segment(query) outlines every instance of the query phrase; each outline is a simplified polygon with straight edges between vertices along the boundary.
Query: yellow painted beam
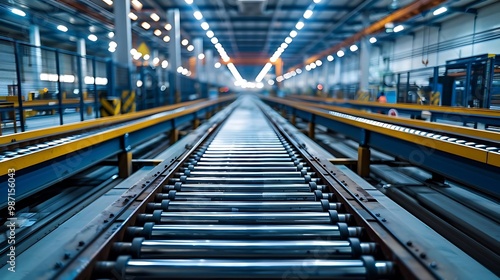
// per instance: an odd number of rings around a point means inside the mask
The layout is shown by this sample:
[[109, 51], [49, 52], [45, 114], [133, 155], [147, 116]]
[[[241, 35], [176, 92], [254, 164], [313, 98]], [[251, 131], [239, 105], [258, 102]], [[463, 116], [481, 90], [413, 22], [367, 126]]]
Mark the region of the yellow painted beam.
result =
[[[202, 99], [200, 100], [192, 101], [175, 104], [124, 115], [108, 117], [69, 124], [48, 128], [39, 129], [20, 133], [2, 136], [0, 138], [0, 146], [2, 145], [45, 137], [68, 133], [81, 130], [88, 130], [93, 128], [110, 126], [111, 125], [136, 119], [155, 114], [167, 111], [203, 103], [209, 99]], [[214, 100], [214, 102], [230, 100], [235, 98], [234, 94]]]
[[500, 167], [500, 153], [494, 152], [489, 152], [488, 154], [487, 163], [494, 166], [499, 167]]
[[171, 114], [148, 118], [144, 120], [136, 122], [126, 126], [122, 126], [99, 133], [85, 137], [66, 143], [56, 146], [48, 148], [32, 153], [15, 157], [11, 159], [0, 162], [0, 176], [7, 174], [7, 170], [11, 168], [19, 170], [57, 158], [104, 142], [121, 136], [127, 133], [131, 133], [153, 125], [167, 121], [185, 115], [191, 114], [209, 106], [225, 101], [230, 100], [235, 98], [235, 96], [229, 96], [224, 98], [208, 101], [189, 107], [184, 110], [176, 112]]

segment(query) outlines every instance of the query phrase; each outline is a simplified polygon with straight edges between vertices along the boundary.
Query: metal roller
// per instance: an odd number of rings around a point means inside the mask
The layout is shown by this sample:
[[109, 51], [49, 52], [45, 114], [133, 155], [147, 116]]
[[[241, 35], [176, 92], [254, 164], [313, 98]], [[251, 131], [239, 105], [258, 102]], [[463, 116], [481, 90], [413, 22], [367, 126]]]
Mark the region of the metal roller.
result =
[[303, 177], [262, 177], [250, 178], [246, 177], [238, 178], [230, 178], [208, 177], [199, 177], [191, 178], [186, 176], [182, 176], [179, 178], [175, 178], [171, 179], [171, 182], [178, 182], [196, 184], [212, 183], [223, 184], [262, 184], [285, 183], [298, 184], [302, 183], [317, 182], [317, 178], [311, 178], [308, 174]]
[[187, 170], [183, 173], [176, 173], [180, 176], [184, 176], [184, 175], [192, 177], [205, 177], [209, 176], [214, 177], [257, 177], [302, 177], [306, 175], [312, 176], [315, 173], [309, 172], [309, 174], [306, 170], [300, 171], [294, 171], [290, 172], [276, 171], [273, 172], [265, 171], [260, 172], [246, 171], [233, 172], [229, 171], [225, 172], [215, 171], [193, 171]]
[[281, 260], [271, 259], [249, 260], [214, 259], [132, 259], [127, 256], [120, 256], [116, 262], [101, 262], [97, 265], [96, 274], [102, 277], [109, 277], [116, 273], [122, 277], [148, 279], [267, 279], [364, 279], [387, 278], [393, 273], [393, 266], [391, 262], [381, 261], [374, 261], [373, 258], [367, 256], [357, 260], [300, 259], [296, 260]]
[[237, 201], [245, 200], [250, 201], [258, 200], [261, 201], [275, 201], [279, 200], [296, 201], [305, 201], [307, 200], [312, 201], [331, 198], [331, 194], [323, 193], [321, 191], [317, 190], [313, 192], [221, 192], [209, 191], [201, 192], [203, 191], [195, 192], [178, 192], [173, 190], [168, 193], [161, 193], [156, 195], [156, 200], [161, 201], [166, 199], [173, 200], [205, 200], [212, 201], [216, 200]]
[[268, 212], [272, 211], [277, 212], [294, 211], [313, 212], [317, 212], [329, 210], [336, 210], [340, 209], [341, 205], [340, 203], [331, 203], [327, 200], [316, 201], [312, 202], [294, 201], [296, 202], [276, 201], [196, 201], [176, 201], [164, 200], [159, 203], [150, 203], [146, 206], [148, 211], [160, 210], [177, 212], [188, 211], [226, 212], [253, 212], [264, 211]]
[[173, 185], [164, 186], [163, 191], [168, 192], [171, 190], [182, 191], [183, 193], [188, 192], [246, 192], [244, 193], [253, 192], [310, 192], [316, 190], [324, 191], [327, 187], [323, 185], [316, 185], [315, 183], [303, 184], [263, 184], [259, 185], [255, 184], [250, 185], [246, 184], [183, 184], [180, 182], [178, 182]]
[[[224, 171], [235, 172], [239, 171], [248, 172], [252, 172], [269, 171], [269, 167], [259, 166], [248, 166], [244, 167], [238, 166], [224, 166], [226, 167], [218, 166], [188, 166], [186, 169], [197, 171]], [[300, 169], [295, 166], [284, 166], [282, 167], [273, 167], [272, 170], [276, 172], [291, 172], [299, 170], [310, 170], [310, 167], [300, 167]]]
[[160, 224], [171, 223], [185, 223], [189, 224], [198, 223], [211, 224], [215, 223], [224, 224], [334, 224], [338, 222], [349, 222], [350, 218], [350, 214], [340, 214], [335, 210], [330, 210], [327, 212], [252, 212], [175, 212], [167, 212], [160, 210], [156, 210], [151, 214], [138, 214], [138, 222], [152, 222]]
[[349, 227], [344, 223], [338, 223], [334, 225], [225, 225], [215, 224], [208, 226], [203, 224], [179, 225], [159, 225], [149, 222], [142, 227], [128, 227], [128, 237], [143, 237], [156, 240], [163, 239], [190, 239], [195, 238], [218, 239], [237, 239], [239, 240], [244, 239], [253, 240], [257, 239], [268, 240], [298, 240], [296, 239], [307, 240], [313, 239], [320, 240], [335, 240], [346, 239], [349, 237], [359, 237], [362, 232], [362, 228], [358, 227]]
[[172, 258], [248, 258], [252, 259], [257, 258], [284, 258], [288, 259], [315, 258], [335, 258], [340, 259], [353, 258], [357, 258], [362, 255], [371, 254], [375, 251], [376, 244], [371, 242], [361, 243], [357, 238], [351, 238], [348, 240], [289, 240], [277, 242], [273, 240], [200, 240], [196, 239], [178, 240], [146, 240], [143, 238], [136, 238], [130, 243], [115, 243], [113, 249], [117, 255], [130, 255], [135, 258], [159, 258], [163, 259]]

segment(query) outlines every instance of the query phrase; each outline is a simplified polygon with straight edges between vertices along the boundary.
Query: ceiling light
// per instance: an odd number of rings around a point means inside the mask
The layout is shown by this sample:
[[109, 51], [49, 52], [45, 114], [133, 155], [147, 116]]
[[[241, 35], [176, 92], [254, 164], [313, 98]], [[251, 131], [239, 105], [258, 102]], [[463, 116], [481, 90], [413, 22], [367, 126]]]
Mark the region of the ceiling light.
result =
[[317, 66], [314, 62], [310, 64], [310, 67], [313, 69], [315, 69]]
[[315, 64], [318, 66], [321, 66], [322, 65], [322, 61], [320, 60], [316, 60]]
[[202, 60], [203, 58], [204, 60], [205, 56], [203, 53], [199, 53], [201, 54], [198, 54], [198, 59]]
[[143, 57], [144, 60], [149, 60], [150, 59], [150, 55], [149, 54], [145, 54]]
[[69, 29], [65, 26], [63, 25], [59, 25], [58, 24], [57, 29], [63, 32], [67, 32], [68, 30]]
[[193, 3], [193, 0], [185, 0], [186, 3], [190, 5]]
[[209, 24], [207, 22], [203, 22], [202, 21], [201, 26], [203, 30], [208, 30], [209, 28]]
[[190, 42], [186, 39], [183, 39], [181, 42], [181, 43], [183, 46], [187, 46], [189, 43]]
[[436, 16], [446, 12], [447, 10], [447, 8], [445, 7], [441, 7], [437, 9], [433, 12], [434, 17], [435, 16]]
[[295, 38], [297, 35], [297, 31], [293, 30], [289, 33], [289, 34], [291, 38]]
[[92, 34], [91, 33], [88, 37], [89, 40], [94, 42], [98, 40], [96, 39], [98, 39], [96, 35]]
[[210, 38], [214, 37], [214, 32], [210, 30], [209, 29], [206, 33], [207, 37]]
[[303, 71], [299, 68], [298, 68], [294, 71], [298, 74], [301, 74], [302, 72]]
[[194, 50], [194, 46], [193, 45], [189, 45], [188, 47], [187, 45], [187, 50], [190, 52]]
[[201, 20], [203, 17], [202, 13], [199, 11], [197, 11], [193, 13], [193, 15], [197, 20]]
[[216, 43], [218, 44], [215, 44], [215, 48], [217, 49], [222, 48], [222, 45], [220, 43]]
[[165, 24], [164, 28], [168, 31], [170, 31], [172, 29], [172, 25], [168, 23], [166, 24]]
[[154, 31], [154, 35], [159, 36], [162, 34], [161, 30], [157, 29]]
[[109, 39], [113, 38], [115, 34], [113, 33], [115, 32], [109, 32], [108, 34], [108, 38], [111, 38]]
[[103, 0], [103, 2], [104, 2], [110, 6], [114, 5], [113, 4], [113, 1], [111, 0]]
[[285, 39], [285, 43], [289, 44], [294, 40], [290, 37], [286, 37]]
[[187, 75], [189, 71], [187, 68], [184, 68], [181, 73], [184, 75]]
[[220, 62], [216, 62], [214, 65], [214, 67], [218, 69], [219, 68], [221, 67], [221, 63]]
[[143, 6], [141, 2], [137, 0], [132, 0], [131, 3], [133, 7], [137, 10], [141, 10]]
[[276, 62], [278, 58], [274, 56], [273, 55], [270, 59], [270, 62], [274, 63], [275, 62]]
[[272, 64], [268, 62], [265, 65], [257, 76], [255, 80], [257, 83], [261, 82], [270, 69], [271, 69], [272, 65]]
[[218, 41], [217, 37], [212, 37], [211, 40], [212, 44], [214, 44], [214, 45], [218, 43]]
[[288, 44], [286, 43], [282, 43], [280, 47], [283, 49], [286, 49], [288, 46]]
[[112, 48], [110, 47], [109, 46], [108, 51], [112, 53], [116, 51], [116, 48]]
[[273, 85], [275, 84], [274, 80], [268, 80], [268, 84], [272, 86]]
[[159, 63], [160, 59], [157, 57], [156, 56], [153, 60], [153, 64], [156, 65]]
[[167, 60], [163, 60], [161, 64], [162, 69], [163, 68], [167, 68], [168, 66], [168, 61]]
[[130, 11], [129, 15], [128, 15], [130, 19], [134, 20], [134, 21], [138, 19], [138, 16], [131, 12]]
[[167, 35], [163, 37], [163, 41], [168, 42], [170, 41], [170, 37]]
[[183, 73], [182, 72], [184, 68], [181, 66], [180, 65], [177, 69], [178, 74], [179, 73]]
[[305, 67], [306, 71], [310, 71], [311, 70], [311, 66], [310, 65], [306, 65]]
[[332, 55], [328, 55], [327, 58], [327, 60], [331, 62], [332, 60], [333, 62], [334, 58]]
[[322, 1], [320, 0], [314, 0], [314, 3], [320, 3]]
[[13, 9], [12, 7], [11, 12], [19, 16], [23, 16], [22, 17], [26, 16], [26, 13], [24, 11], [14, 8]]
[[243, 80], [243, 79], [240, 74], [237, 70], [233, 63], [228, 63], [227, 66], [230, 71], [233, 75], [233, 77], [237, 80], [235, 81], [239, 81]]
[[350, 49], [353, 53], [354, 52], [358, 50], [358, 46], [354, 44], [350, 46]]
[[395, 32], [399, 32], [403, 30], [404, 30], [404, 26], [403, 25], [399, 25], [395, 27], [394, 27], [393, 31]]
[[227, 55], [226, 57], [223, 57], [223, 61], [227, 63], [228, 61], [229, 63], [230, 59]]
[[150, 15], [151, 19], [152, 19], [156, 22], [160, 20], [160, 17], [155, 13], [153, 13]]
[[137, 55], [137, 50], [134, 48], [133, 47], [130, 51], [130, 53], [133, 57], [136, 53]]
[[112, 48], [116, 48], [117, 47], [117, 43], [113, 41], [109, 42], [109, 47]]
[[371, 37], [369, 40], [369, 42], [373, 44], [373, 43], [377, 42], [377, 39], [375, 37]]
[[304, 22], [300, 21], [296, 24], [295, 28], [298, 30], [301, 30], [304, 26]]
[[134, 54], [133, 57], [136, 61], [137, 60], [141, 58], [142, 56], [142, 54], [138, 52]]
[[281, 55], [284, 51], [284, 49], [280, 46], [276, 51], [276, 53], [280, 54]]
[[141, 25], [144, 29], [148, 30], [151, 26], [148, 22], [142, 22]]
[[313, 14], [313, 11], [309, 9], [305, 11], [303, 15], [303, 16], [305, 19], [309, 19]]
[[344, 51], [340, 50], [337, 52], [337, 56], [339, 57], [343, 57], [345, 55]]

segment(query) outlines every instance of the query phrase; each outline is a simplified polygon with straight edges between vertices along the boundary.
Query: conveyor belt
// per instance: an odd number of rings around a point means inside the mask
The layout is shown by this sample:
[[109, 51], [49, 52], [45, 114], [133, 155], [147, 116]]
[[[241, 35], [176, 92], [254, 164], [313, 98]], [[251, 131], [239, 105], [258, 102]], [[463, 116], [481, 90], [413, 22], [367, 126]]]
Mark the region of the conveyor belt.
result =
[[209, 279], [265, 278], [296, 279], [315, 279], [390, 278], [396, 269], [391, 261], [383, 260], [376, 244], [362, 236], [363, 229], [355, 223], [353, 218], [327, 189], [301, 156], [271, 125], [256, 105], [251, 103], [238, 106], [216, 134], [201, 145], [179, 171], [162, 188], [163, 192], [156, 195], [156, 201], [148, 204], [145, 212], [137, 216], [135, 225], [128, 228], [123, 240], [114, 243], [109, 260], [96, 263], [94, 274], [95, 278], [125, 278], [170, 279], [174, 278]]

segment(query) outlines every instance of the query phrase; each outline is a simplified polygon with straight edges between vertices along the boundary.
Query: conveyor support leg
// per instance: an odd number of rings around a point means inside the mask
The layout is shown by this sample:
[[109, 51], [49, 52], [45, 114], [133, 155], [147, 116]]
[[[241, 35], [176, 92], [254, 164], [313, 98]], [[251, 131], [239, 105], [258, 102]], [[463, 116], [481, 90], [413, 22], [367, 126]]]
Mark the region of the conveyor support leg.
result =
[[316, 138], [315, 137], [315, 123], [313, 122], [309, 122], [308, 127], [308, 137], [312, 139]]
[[195, 128], [199, 127], [200, 123], [200, 121], [198, 117], [196, 117], [193, 121], [193, 125], [192, 123], [193, 129], [197, 129]]
[[362, 177], [368, 177], [370, 172], [370, 148], [367, 146], [359, 146], [358, 149], [358, 156], [357, 173]]
[[118, 159], [119, 177], [121, 178], [125, 178], [129, 177], [132, 173], [132, 153], [130, 152], [123, 152], [118, 154]]
[[174, 128], [174, 129], [171, 130], [170, 135], [170, 144], [176, 143], [179, 139], [179, 130]]

